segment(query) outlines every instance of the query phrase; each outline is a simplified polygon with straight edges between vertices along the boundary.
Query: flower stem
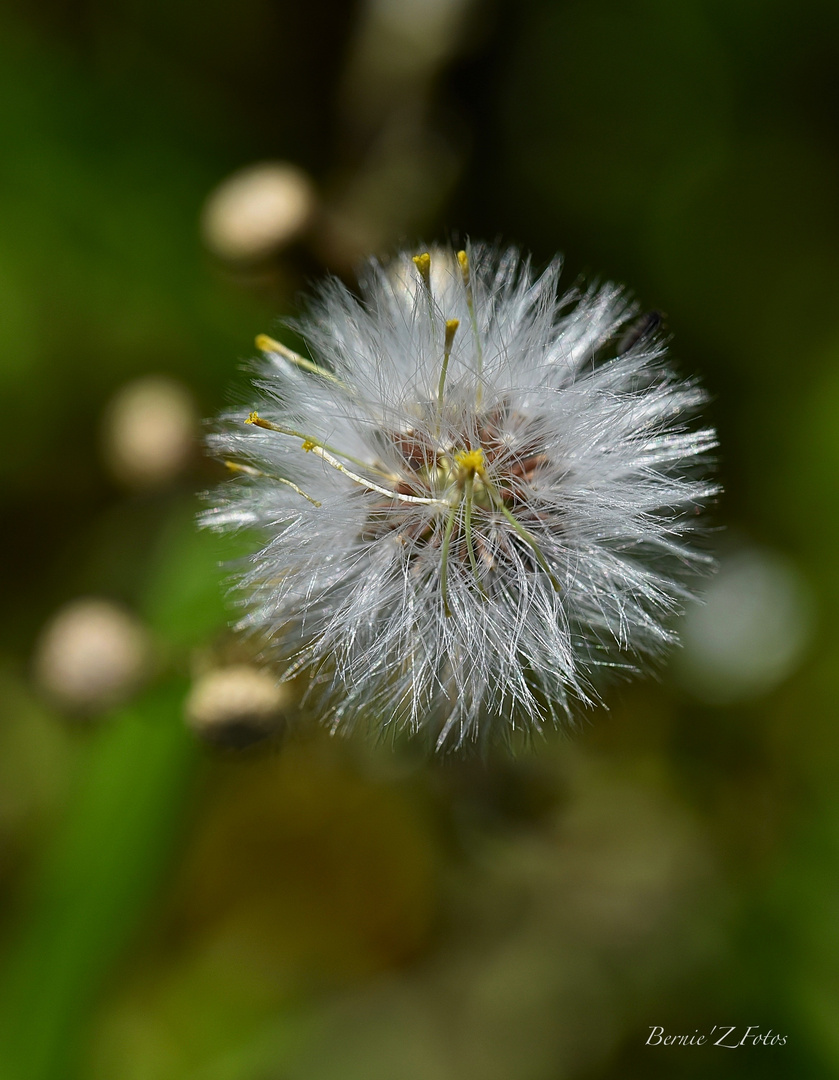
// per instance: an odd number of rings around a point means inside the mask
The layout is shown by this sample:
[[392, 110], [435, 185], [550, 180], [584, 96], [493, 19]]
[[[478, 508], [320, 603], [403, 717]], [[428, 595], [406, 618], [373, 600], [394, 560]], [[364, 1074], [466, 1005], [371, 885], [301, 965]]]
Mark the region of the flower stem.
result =
[[441, 552], [441, 589], [445, 615], [450, 618], [451, 614], [448, 599], [448, 558], [451, 539], [455, 521], [460, 504], [459, 502], [451, 506], [446, 521]]
[[433, 498], [407, 495], [385, 488], [347, 468], [338, 458], [340, 456], [366, 469], [372, 469], [395, 483], [399, 478], [384, 473], [373, 466], [295, 429], [278, 425], [260, 418], [256, 412], [252, 412], [244, 423], [301, 439], [303, 450], [314, 453], [328, 464], [361, 486], [390, 498], [407, 503], [429, 505], [449, 505], [441, 500]]
[[489, 485], [485, 479], [487, 487], [496, 506], [503, 514], [517, 534], [530, 546], [539, 565], [548, 577], [555, 590], [559, 592], [561, 587], [558, 580], [550, 568], [536, 540], [530, 533], [515, 517], [505, 505], [501, 496], [495, 488]]
[[464, 485], [464, 533], [470, 565], [479, 591], [485, 596], [487, 596], [478, 574], [478, 567], [473, 544], [471, 523], [474, 481], [473, 475], [469, 474], [466, 478]]
[[480, 407], [482, 390], [481, 383], [483, 364], [483, 353], [474, 301], [474, 296], [471, 278], [471, 270], [467, 252], [463, 250], [456, 253], [466, 293], [467, 308], [469, 313], [471, 328], [474, 338], [477, 361], [477, 366], [476, 370], [477, 376], [476, 405]]
[[285, 478], [271, 474], [266, 473], [253, 467], [240, 463], [225, 459], [224, 463], [228, 469], [235, 473], [239, 473], [253, 477], [264, 478], [285, 485], [289, 487], [306, 499], [316, 507], [321, 507], [321, 503], [310, 496], [295, 483]]
[[346, 386], [338, 377], [297, 353], [276, 340], [265, 334], [259, 334], [255, 340], [256, 347], [263, 353], [275, 353], [281, 356], [298, 367], [310, 372], [344, 387]]
[[446, 321], [445, 333], [444, 356], [438, 387], [438, 411], [442, 410], [447, 370], [455, 334], [459, 326], [459, 320], [455, 319], [451, 319]]

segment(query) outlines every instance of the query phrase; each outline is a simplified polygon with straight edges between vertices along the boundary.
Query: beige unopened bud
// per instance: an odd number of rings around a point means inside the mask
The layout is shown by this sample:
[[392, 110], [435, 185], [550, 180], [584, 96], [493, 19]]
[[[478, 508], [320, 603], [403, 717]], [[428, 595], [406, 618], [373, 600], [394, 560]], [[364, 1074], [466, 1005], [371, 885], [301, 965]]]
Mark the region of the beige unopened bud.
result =
[[71, 712], [92, 714], [103, 711], [129, 698], [147, 675], [151, 666], [152, 647], [149, 636], [136, 618], [108, 600], [82, 599], [66, 605], [46, 625], [37, 644], [34, 659], [34, 675], [41, 689], [61, 708]]
[[201, 226], [203, 238], [210, 251], [225, 259], [240, 261], [256, 260], [267, 257], [298, 237], [309, 224], [314, 214], [316, 199], [313, 185], [306, 173], [296, 166], [281, 162], [267, 162], [245, 168], [235, 173], [223, 182], [210, 194], [203, 209]]
[[723, 553], [717, 574], [704, 591], [703, 603], [688, 607], [680, 634], [685, 648], [674, 657], [674, 670], [682, 683], [696, 696], [710, 703], [723, 705], [759, 696], [782, 682], [800, 664], [813, 637], [816, 605], [808, 583], [794, 563], [778, 551], [745, 544]]
[[177, 382], [165, 376], [149, 376], [127, 383], [113, 398], [106, 410], [103, 428], [103, 452], [107, 466], [117, 479], [131, 487], [156, 487], [170, 482], [187, 468], [194, 455], [196, 443], [197, 416], [192, 398], [187, 389]]
[[212, 670], [198, 677], [187, 699], [185, 708], [187, 722], [193, 731], [208, 741], [227, 746], [242, 747], [258, 741], [277, 731], [290, 696], [287, 686], [277, 684], [276, 679], [266, 671], [248, 664], [237, 664]]

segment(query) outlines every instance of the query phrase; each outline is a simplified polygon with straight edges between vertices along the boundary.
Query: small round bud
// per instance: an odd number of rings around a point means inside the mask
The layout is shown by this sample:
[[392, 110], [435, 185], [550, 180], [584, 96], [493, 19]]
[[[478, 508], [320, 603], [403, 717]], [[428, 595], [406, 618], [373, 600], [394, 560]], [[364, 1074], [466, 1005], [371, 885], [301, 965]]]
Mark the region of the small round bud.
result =
[[713, 704], [728, 704], [758, 696], [769, 691], [794, 672], [802, 659], [813, 633], [814, 605], [808, 584], [794, 564], [779, 552], [754, 546], [742, 546], [721, 558], [718, 573], [705, 591], [702, 604], [691, 607], [686, 613], [682, 633], [684, 648], [676, 657], [675, 669], [681, 680], [698, 698]]
[[34, 675], [40, 687], [59, 707], [71, 712], [92, 714], [103, 711], [127, 699], [139, 686], [150, 669], [152, 649], [149, 636], [136, 618], [109, 601], [83, 598], [66, 605], [46, 625], [37, 644], [34, 659]]
[[238, 261], [247, 261], [265, 258], [297, 238], [310, 222], [314, 213], [316, 200], [313, 186], [308, 176], [296, 166], [280, 162], [267, 162], [244, 168], [223, 181], [208, 197], [202, 213], [202, 234], [208, 249], [221, 258]]
[[200, 676], [195, 682], [187, 699], [185, 708], [187, 723], [194, 732], [209, 742], [232, 747], [244, 747], [273, 734], [278, 728], [283, 711], [289, 700], [287, 687], [277, 684], [275, 678], [265, 671], [248, 664], [237, 664], [212, 670]]
[[119, 390], [108, 406], [104, 417], [103, 450], [106, 463], [115, 477], [126, 485], [136, 488], [155, 487], [168, 483], [185, 470], [194, 455], [197, 420], [193, 401], [187, 389], [175, 381], [162, 376], [149, 376], [131, 382]]

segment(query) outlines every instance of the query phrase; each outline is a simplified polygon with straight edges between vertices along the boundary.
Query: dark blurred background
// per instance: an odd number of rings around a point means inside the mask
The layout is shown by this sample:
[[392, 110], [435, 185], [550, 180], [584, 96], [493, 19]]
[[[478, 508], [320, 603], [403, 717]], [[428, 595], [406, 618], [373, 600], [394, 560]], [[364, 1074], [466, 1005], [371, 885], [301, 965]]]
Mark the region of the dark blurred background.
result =
[[[356, 2], [8, 0], [0, 13], [0, 348], [3, 622], [0, 642], [0, 1076], [5, 1080], [585, 1080], [688, 1077], [835, 1077], [839, 1072], [839, 631], [828, 621], [839, 594], [836, 526], [839, 450], [839, 10], [833, 0], [360, 0]], [[429, 760], [414, 748], [330, 738], [260, 671], [254, 647], [229, 635], [220, 564], [236, 547], [195, 531], [196, 492], [220, 482], [222, 470], [200, 454], [201, 419], [248, 397], [241, 369], [260, 330], [296, 341], [280, 324], [325, 269], [348, 279], [365, 254], [466, 236], [521, 244], [542, 265], [562, 250], [569, 286], [581, 276], [627, 282], [644, 308], [662, 311], [678, 365], [710, 388], [725, 493], [712, 515], [721, 571], [683, 623], [685, 645], [658, 677], [617, 688], [572, 738], [559, 734], [515, 758]], [[717, 1025], [786, 1042], [733, 1048], [644, 1045], [654, 1025], [673, 1035], [708, 1034]]]

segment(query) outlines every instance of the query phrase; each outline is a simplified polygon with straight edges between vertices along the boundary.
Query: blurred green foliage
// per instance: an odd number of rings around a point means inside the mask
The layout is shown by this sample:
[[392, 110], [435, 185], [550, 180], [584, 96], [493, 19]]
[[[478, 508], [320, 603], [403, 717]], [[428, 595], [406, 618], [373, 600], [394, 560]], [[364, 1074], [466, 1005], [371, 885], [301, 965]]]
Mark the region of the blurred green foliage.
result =
[[[383, 4], [251, 0], [205, 3], [10, 2], [0, 15], [0, 379], [4, 627], [0, 633], [0, 1074], [4, 1080], [390, 1080], [729, 1077], [834, 1077], [839, 1069], [839, 729], [839, 634], [827, 616], [839, 600], [836, 552], [839, 454], [839, 7], [827, 0], [632, 0], [539, 0]], [[111, 477], [102, 448], [101, 419], [111, 395], [133, 377], [162, 372], [183, 381], [205, 416], [246, 398], [235, 367], [253, 353], [253, 336], [296, 310], [298, 290], [326, 268], [347, 276], [361, 253], [448, 233], [519, 242], [541, 262], [564, 250], [568, 277], [596, 273], [629, 283], [647, 306], [663, 310], [681, 366], [710, 386], [726, 491], [715, 522], [790, 557], [817, 601], [809, 647], [785, 682], [731, 705], [707, 706], [670, 678], [617, 691], [590, 725], [514, 761], [425, 760], [414, 750], [331, 739], [313, 724], [262, 753], [209, 753], [183, 728], [182, 707], [196, 659], [225, 641], [224, 561], [239, 552], [193, 529], [196, 491], [218, 482], [220, 471], [200, 459], [166, 488], [127, 492]], [[143, 617], [157, 645], [157, 674], [140, 696], [98, 721], [67, 720], [33, 686], [30, 660], [43, 621], [63, 602], [86, 593], [119, 599]], [[322, 201], [317, 224], [267, 263], [231, 266], [204, 249], [199, 222], [204, 198], [234, 169], [265, 158], [291, 160], [309, 171]], [[782, 1048], [645, 1047], [652, 1024], [685, 1035], [720, 1024], [786, 1034]]]

